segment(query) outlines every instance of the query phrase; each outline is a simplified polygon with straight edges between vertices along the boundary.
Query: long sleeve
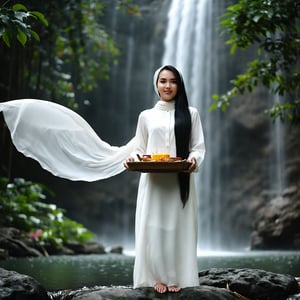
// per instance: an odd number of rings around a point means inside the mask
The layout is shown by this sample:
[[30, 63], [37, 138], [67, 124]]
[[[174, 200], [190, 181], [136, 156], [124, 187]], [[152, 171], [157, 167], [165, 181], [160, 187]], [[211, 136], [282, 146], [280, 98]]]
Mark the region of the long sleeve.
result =
[[135, 148], [131, 155], [136, 161], [138, 159], [137, 154], [141, 155], [146, 154], [147, 148], [148, 133], [146, 124], [145, 123], [145, 117], [143, 111], [139, 116], [137, 124], [137, 126], [135, 138]]
[[202, 126], [200, 118], [198, 111], [194, 108], [190, 108], [192, 126], [190, 144], [190, 151], [189, 158], [193, 157], [195, 158], [197, 163], [197, 167], [195, 171], [199, 171], [203, 163], [205, 155], [205, 150], [206, 152]]

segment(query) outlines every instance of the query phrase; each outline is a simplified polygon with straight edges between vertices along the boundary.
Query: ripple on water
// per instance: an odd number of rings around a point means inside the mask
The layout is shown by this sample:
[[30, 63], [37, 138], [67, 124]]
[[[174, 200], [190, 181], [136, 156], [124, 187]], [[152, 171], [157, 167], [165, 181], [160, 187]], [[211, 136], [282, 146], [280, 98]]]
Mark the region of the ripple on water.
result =
[[[132, 286], [132, 279], [134, 256], [114, 254], [106, 254], [102, 255], [55, 256], [35, 258], [12, 259], [5, 261], [0, 261], [0, 267], [26, 274], [36, 279], [48, 290], [78, 289], [84, 286], [90, 287], [99, 286]], [[268, 252], [218, 252], [212, 253], [204, 252], [199, 255], [198, 262], [198, 269], [202, 270], [216, 267], [223, 268], [251, 268], [262, 269], [273, 272], [289, 274], [296, 277], [300, 276], [300, 252]]]

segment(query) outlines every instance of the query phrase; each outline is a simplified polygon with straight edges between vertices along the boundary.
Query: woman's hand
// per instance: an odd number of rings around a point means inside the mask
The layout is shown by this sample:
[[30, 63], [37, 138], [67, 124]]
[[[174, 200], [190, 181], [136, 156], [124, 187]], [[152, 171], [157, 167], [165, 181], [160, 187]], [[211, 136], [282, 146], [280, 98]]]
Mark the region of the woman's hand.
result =
[[191, 164], [187, 171], [185, 172], [192, 173], [194, 170], [195, 172], [195, 170], [197, 166], [196, 159], [193, 157], [189, 158], [186, 160], [191, 163]]
[[128, 164], [126, 163], [131, 162], [135, 161], [134, 160], [134, 158], [133, 157], [129, 157], [129, 159], [128, 157], [124, 163], [124, 167], [127, 169], [129, 169]]

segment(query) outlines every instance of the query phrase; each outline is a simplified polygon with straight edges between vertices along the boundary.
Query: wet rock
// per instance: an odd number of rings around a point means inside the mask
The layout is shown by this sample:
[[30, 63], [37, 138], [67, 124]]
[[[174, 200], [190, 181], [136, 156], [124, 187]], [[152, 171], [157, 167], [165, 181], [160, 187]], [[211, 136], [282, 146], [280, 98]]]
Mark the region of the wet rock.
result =
[[269, 300], [282, 300], [287, 299], [288, 296], [299, 293], [298, 283], [295, 278], [289, 275], [278, 274], [256, 269], [224, 269], [212, 268], [212, 269], [203, 271], [199, 273], [200, 286], [205, 285], [223, 288], [227, 287], [232, 291], [234, 291], [250, 299]]
[[219, 288], [206, 286], [195, 287], [182, 289], [179, 293], [172, 294], [168, 293], [164, 294], [159, 294], [154, 292], [153, 288], [144, 288], [134, 289], [127, 287], [97, 287], [90, 289], [84, 289], [67, 293], [60, 299], [81, 300], [93, 300], [98, 299], [105, 300], [124, 299], [128, 300], [139, 299], [175, 299], [173, 300], [180, 299], [191, 299], [212, 300], [210, 299], [219, 300], [235, 300], [240, 299], [237, 294], [223, 288]]
[[9, 256], [16, 257], [35, 257], [42, 256], [42, 253], [37, 249], [37, 245], [35, 244], [33, 239], [31, 239], [26, 236], [18, 229], [9, 227], [9, 228], [2, 227], [0, 230], [0, 242], [1, 252], [8, 254], [5, 258]]
[[105, 252], [104, 246], [96, 242], [92, 241], [83, 244], [76, 242], [70, 242], [60, 246], [54, 244], [46, 243], [42, 246], [35, 239], [30, 237], [23, 232], [16, 228], [8, 227], [0, 227], [0, 259], [6, 259], [10, 257], [33, 257], [53, 255], [65, 255], [88, 254], [104, 254]]
[[272, 273], [261, 270], [243, 269], [212, 269], [203, 271], [199, 273], [199, 281], [200, 285], [198, 287], [184, 288], [178, 293], [173, 294], [167, 293], [162, 295], [155, 292], [153, 288], [144, 288], [134, 289], [131, 287], [122, 286], [112, 287], [102, 287], [84, 288], [76, 290], [67, 290], [47, 293], [41, 285], [29, 276], [23, 275], [0, 268], [0, 300], [20, 299], [25, 300], [29, 299], [34, 300], [46, 300], [50, 299], [71, 300], [93, 300], [98, 299], [105, 300], [124, 299], [128, 300], [133, 299], [174, 299], [229, 300], [244, 299], [269, 300], [298, 299], [296, 298], [288, 298], [288, 296], [296, 295], [299, 291], [298, 282], [292, 276]]
[[23, 275], [13, 271], [10, 271], [0, 268], [0, 299], [3, 300], [49, 300], [47, 292], [39, 283], [32, 278], [26, 275]]
[[119, 246], [111, 248], [109, 252], [115, 254], [122, 254], [123, 252], [123, 247]]
[[0, 260], [3, 260], [8, 259], [9, 255], [8, 256], [8, 251], [5, 249], [1, 249], [0, 247]]
[[300, 300], [300, 292], [299, 294], [291, 296], [292, 297], [287, 298], [287, 300]]
[[296, 250], [300, 249], [300, 188], [297, 186], [291, 186], [283, 192], [282, 196], [273, 199], [258, 211], [254, 224], [251, 242], [251, 249], [256, 250]]
[[259, 300], [275, 300], [298, 299], [296, 294], [299, 293], [299, 289], [297, 280], [291, 276], [287, 275], [277, 274], [261, 270], [243, 269], [211, 269], [199, 272], [199, 280], [200, 286], [196, 287], [182, 289], [179, 293], [173, 294], [168, 293], [161, 295], [154, 292], [153, 288], [145, 288], [133, 289], [129, 287], [102, 287], [86, 288], [78, 290], [61, 292], [61, 300], [65, 299], [72, 300], [119, 299], [175, 299], [228, 300], [241, 299], [248, 300], [252, 299]]
[[66, 244], [67, 247], [73, 250], [75, 254], [104, 254], [106, 253], [103, 245], [100, 244], [92, 241], [90, 242], [89, 242], [82, 244], [75, 242], [70, 242]]

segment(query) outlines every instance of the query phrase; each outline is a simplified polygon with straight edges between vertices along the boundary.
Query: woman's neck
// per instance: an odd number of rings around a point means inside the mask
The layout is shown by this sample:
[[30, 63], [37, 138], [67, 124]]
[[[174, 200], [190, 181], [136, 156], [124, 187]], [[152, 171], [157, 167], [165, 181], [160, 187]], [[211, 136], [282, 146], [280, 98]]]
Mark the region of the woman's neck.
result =
[[175, 108], [175, 100], [168, 101], [162, 100], [161, 99], [156, 103], [155, 107], [162, 110], [171, 110]]

